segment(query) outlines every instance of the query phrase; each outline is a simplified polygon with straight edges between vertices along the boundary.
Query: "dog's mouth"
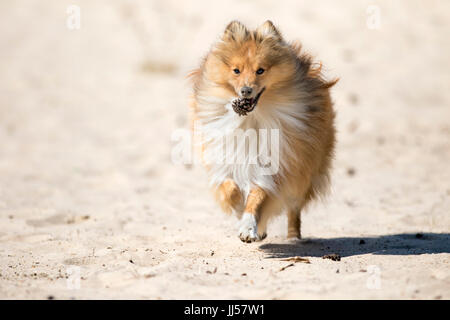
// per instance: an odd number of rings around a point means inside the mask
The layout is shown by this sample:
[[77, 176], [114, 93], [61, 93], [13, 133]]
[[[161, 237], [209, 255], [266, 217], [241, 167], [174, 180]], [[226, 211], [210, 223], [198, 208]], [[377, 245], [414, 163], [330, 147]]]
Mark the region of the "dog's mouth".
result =
[[264, 91], [265, 87], [253, 98], [239, 98], [235, 99], [232, 103], [233, 110], [240, 116], [244, 116], [248, 113], [254, 110], [258, 102], [260, 97]]

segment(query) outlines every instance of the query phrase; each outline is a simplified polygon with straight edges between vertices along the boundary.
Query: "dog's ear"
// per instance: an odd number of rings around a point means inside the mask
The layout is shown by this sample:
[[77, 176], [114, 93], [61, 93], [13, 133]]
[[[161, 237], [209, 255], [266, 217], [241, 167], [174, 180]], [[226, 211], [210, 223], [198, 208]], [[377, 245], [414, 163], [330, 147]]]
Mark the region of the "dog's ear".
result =
[[234, 41], [241, 42], [249, 38], [250, 37], [250, 33], [246, 26], [244, 25], [240, 22], [235, 20], [235, 21], [230, 22], [226, 28], [224, 33], [223, 36], [223, 40], [228, 41]]
[[284, 40], [283, 39], [281, 34], [279, 31], [270, 20], [265, 21], [260, 27], [257, 28], [256, 33], [258, 39], [262, 40], [269, 37], [274, 38], [280, 41]]

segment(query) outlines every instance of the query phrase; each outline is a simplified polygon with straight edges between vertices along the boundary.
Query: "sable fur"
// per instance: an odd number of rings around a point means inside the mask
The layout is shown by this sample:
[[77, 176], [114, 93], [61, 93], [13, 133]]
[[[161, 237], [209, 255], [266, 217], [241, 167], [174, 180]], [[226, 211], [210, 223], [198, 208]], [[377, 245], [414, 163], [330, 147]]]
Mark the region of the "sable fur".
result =
[[[270, 218], [284, 211], [288, 213], [288, 236], [300, 238], [300, 212], [310, 201], [326, 194], [330, 181], [329, 177], [335, 142], [334, 115], [329, 90], [338, 80], [326, 81], [321, 74], [321, 64], [314, 63], [312, 57], [301, 50], [300, 43], [287, 43], [277, 28], [269, 20], [253, 32], [239, 22], [233, 21], [226, 28], [221, 38], [212, 48], [203, 60], [199, 68], [190, 73], [193, 84], [193, 94], [190, 104], [192, 125], [198, 119], [202, 124], [202, 136], [196, 140], [199, 146], [199, 151], [203, 159], [208, 154], [214, 156], [221, 147], [220, 139], [209, 133], [216, 129], [226, 132], [241, 129], [280, 129], [280, 166], [277, 173], [269, 177], [261, 175], [257, 168], [248, 163], [232, 165], [205, 162], [212, 188], [224, 211], [237, 213], [239, 218], [245, 212], [254, 217], [257, 224], [257, 237], [241, 234], [241, 239], [248, 242], [264, 238], [266, 227]], [[255, 93], [265, 89], [253, 111], [241, 117], [230, 109], [231, 102], [238, 97], [239, 91], [244, 85], [252, 87]], [[255, 74], [259, 67], [265, 70], [262, 75]], [[237, 68], [242, 72], [237, 75], [232, 71]], [[237, 148], [245, 148], [242, 144]]]

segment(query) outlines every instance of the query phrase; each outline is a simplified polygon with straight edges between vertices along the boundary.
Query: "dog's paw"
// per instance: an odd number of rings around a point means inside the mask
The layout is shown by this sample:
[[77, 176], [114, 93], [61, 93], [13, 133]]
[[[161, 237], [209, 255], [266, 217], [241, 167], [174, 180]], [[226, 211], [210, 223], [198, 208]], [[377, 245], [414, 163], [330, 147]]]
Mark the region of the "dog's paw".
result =
[[239, 234], [239, 238], [244, 242], [248, 243], [256, 241], [261, 240], [261, 238], [258, 234], [257, 227], [257, 223], [255, 218], [253, 214], [249, 213], [244, 213], [240, 221]]
[[286, 240], [294, 241], [298, 241], [302, 239], [300, 235], [301, 234], [288, 234], [286, 238], [288, 239]]
[[267, 237], [267, 233], [265, 232], [261, 233], [258, 233], [259, 239], [259, 240], [263, 240]]

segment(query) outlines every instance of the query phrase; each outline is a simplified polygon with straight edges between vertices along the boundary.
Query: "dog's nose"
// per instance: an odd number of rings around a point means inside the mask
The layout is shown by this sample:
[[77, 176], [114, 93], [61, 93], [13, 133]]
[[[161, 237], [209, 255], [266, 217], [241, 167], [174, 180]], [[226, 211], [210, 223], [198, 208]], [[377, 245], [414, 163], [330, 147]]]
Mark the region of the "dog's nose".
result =
[[243, 86], [245, 87], [242, 87], [240, 91], [242, 96], [242, 97], [246, 98], [250, 96], [252, 92], [252, 88], [247, 86]]

